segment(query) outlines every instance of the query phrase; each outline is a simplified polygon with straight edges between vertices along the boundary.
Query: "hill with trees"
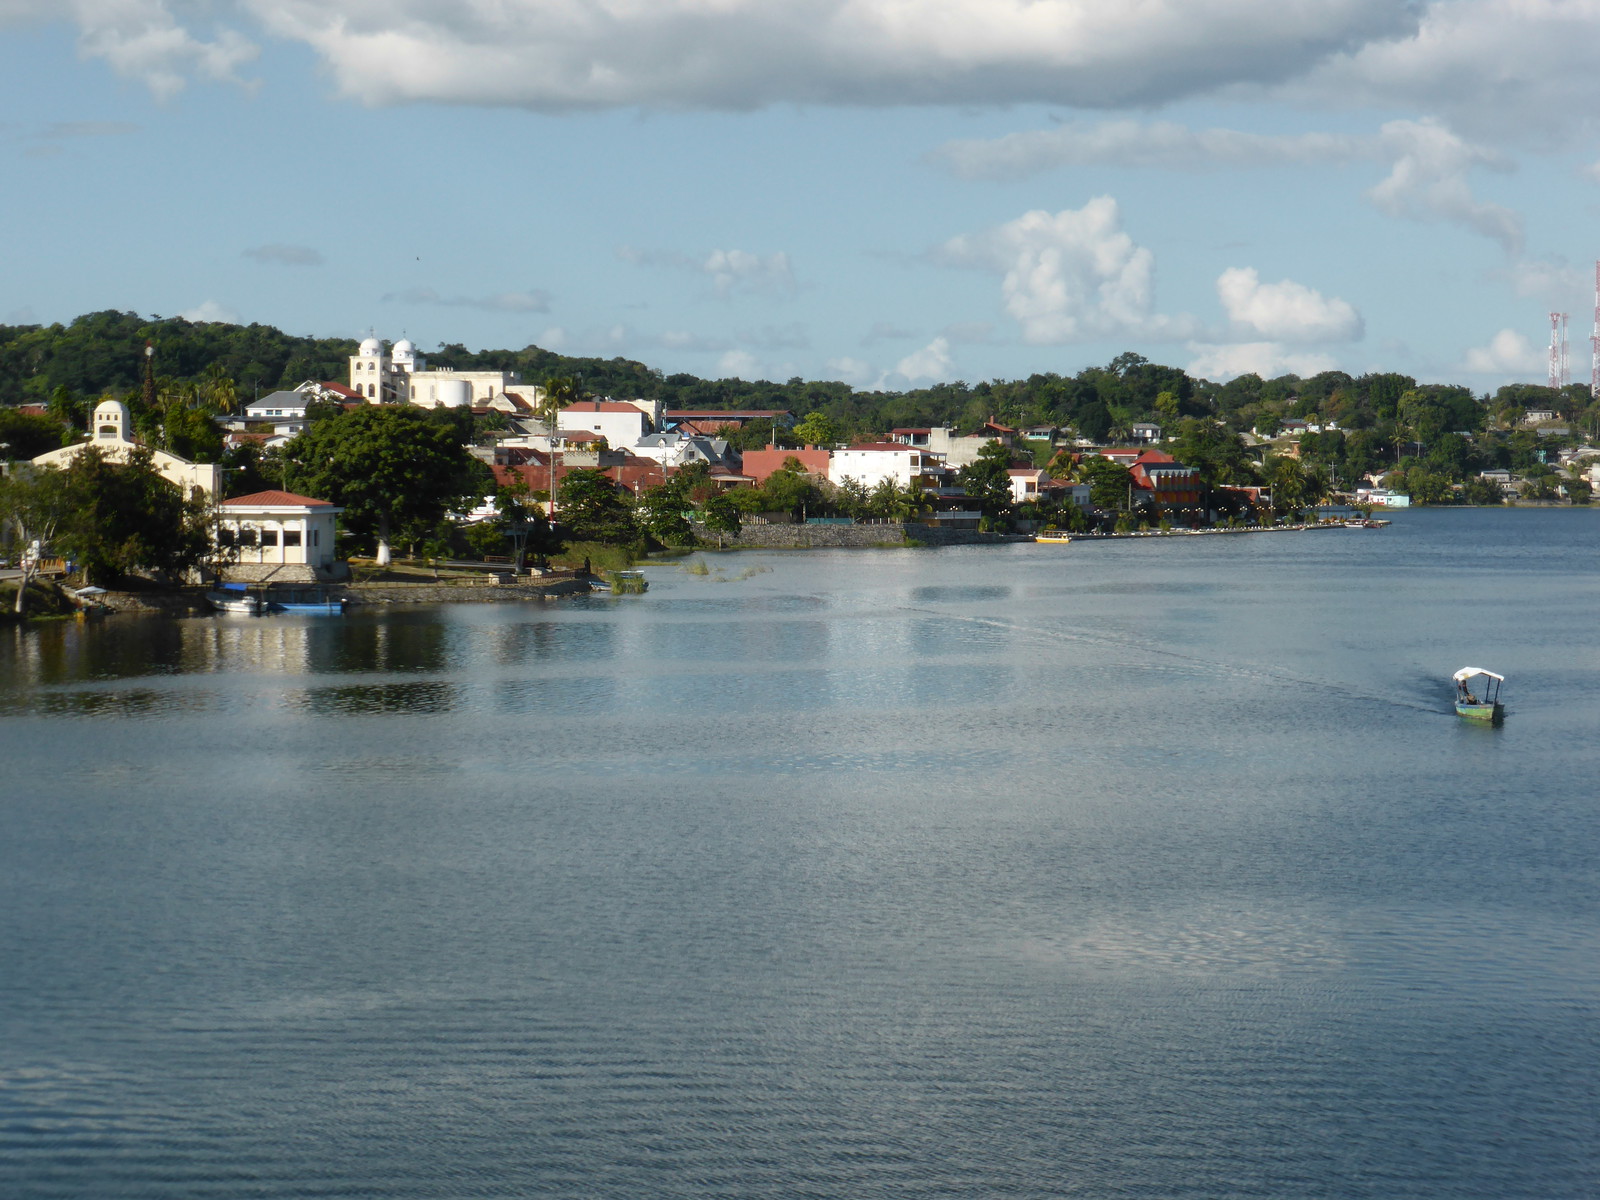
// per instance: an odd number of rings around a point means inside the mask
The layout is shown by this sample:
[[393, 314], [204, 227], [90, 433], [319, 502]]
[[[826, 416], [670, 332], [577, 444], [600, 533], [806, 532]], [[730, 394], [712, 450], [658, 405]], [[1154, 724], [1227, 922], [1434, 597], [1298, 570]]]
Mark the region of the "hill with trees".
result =
[[[1137, 422], [1151, 421], [1182, 437], [1183, 450], [1208, 462], [1219, 454], [1204, 431], [1274, 435], [1297, 419], [1323, 428], [1300, 435], [1299, 451], [1306, 466], [1347, 482], [1375, 469], [1395, 465], [1423, 496], [1472, 479], [1486, 467], [1503, 467], [1535, 475], [1548, 471], [1550, 452], [1600, 427], [1600, 410], [1584, 386], [1507, 385], [1490, 396], [1456, 385], [1426, 384], [1396, 373], [1240, 376], [1220, 385], [1130, 353], [1071, 375], [1042, 371], [1024, 379], [945, 383], [900, 391], [860, 391], [840, 381], [704, 379], [685, 373], [665, 374], [633, 359], [571, 357], [540, 348], [473, 350], [447, 343], [428, 355], [440, 367], [518, 371], [531, 384], [554, 378], [573, 380], [575, 393], [661, 400], [671, 410], [785, 409], [804, 421], [800, 435], [825, 431], [841, 442], [879, 437], [896, 427], [950, 425], [969, 430], [990, 419], [1018, 428], [1066, 429], [1095, 442], [1124, 440]], [[201, 322], [108, 311], [84, 315], [65, 325], [0, 326], [0, 437], [13, 457], [27, 457], [78, 435], [96, 399], [110, 393], [128, 401], [139, 435], [150, 444], [206, 460], [220, 449], [210, 416], [232, 410], [257, 394], [311, 380], [345, 380], [356, 340], [290, 335], [270, 326]], [[146, 405], [140, 387], [146, 341], [153, 346], [158, 402]], [[1570, 433], [1524, 426], [1529, 410], [1553, 412]], [[771, 427], [730, 431], [740, 448], [766, 442]], [[13, 411], [28, 401], [48, 406], [48, 419]], [[1217, 478], [1240, 474], [1237, 465], [1218, 462]]]

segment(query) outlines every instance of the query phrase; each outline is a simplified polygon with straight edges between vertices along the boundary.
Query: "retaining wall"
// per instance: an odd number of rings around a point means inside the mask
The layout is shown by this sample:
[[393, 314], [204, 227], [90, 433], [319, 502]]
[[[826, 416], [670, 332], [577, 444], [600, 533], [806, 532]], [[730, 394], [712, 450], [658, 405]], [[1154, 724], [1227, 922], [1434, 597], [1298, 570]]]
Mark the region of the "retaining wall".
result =
[[[737, 535], [722, 535], [722, 547], [728, 549], [864, 548], [905, 545], [908, 541], [929, 546], [977, 544], [1030, 539], [968, 529], [948, 529], [907, 522], [887, 522], [879, 524], [828, 525], [776, 524], [745, 525]], [[693, 531], [710, 549], [717, 546], [719, 536], [696, 524]]]

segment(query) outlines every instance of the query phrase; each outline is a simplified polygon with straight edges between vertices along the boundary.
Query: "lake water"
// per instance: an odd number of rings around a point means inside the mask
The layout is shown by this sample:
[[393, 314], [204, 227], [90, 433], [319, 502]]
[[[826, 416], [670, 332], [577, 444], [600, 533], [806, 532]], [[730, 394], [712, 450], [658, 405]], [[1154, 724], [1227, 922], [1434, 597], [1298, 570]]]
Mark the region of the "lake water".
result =
[[[1600, 1196], [1600, 653], [1600, 512], [1401, 512], [1390, 529], [1041, 546], [709, 556], [710, 576], [652, 566], [647, 596], [358, 613], [341, 618], [136, 620], [0, 631], [0, 1197], [210, 1198], [1107, 1197], [1547, 1198]], [[1449, 672], [1470, 663], [1508, 674], [1504, 727], [1474, 728], [1452, 715]]]

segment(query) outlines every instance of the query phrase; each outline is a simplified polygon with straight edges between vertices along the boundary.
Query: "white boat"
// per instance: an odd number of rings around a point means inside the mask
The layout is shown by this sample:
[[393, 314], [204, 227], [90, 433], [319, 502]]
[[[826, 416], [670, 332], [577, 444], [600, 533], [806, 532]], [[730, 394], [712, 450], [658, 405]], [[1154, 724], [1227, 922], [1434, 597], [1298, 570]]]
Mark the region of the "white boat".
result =
[[1498, 724], [1503, 719], [1504, 709], [1499, 699], [1500, 690], [1505, 678], [1494, 672], [1474, 667], [1464, 667], [1453, 674], [1452, 678], [1457, 690], [1455, 708], [1458, 715], [1468, 719]]
[[223, 584], [219, 589], [206, 592], [205, 597], [208, 604], [217, 612], [234, 615], [259, 615], [262, 609], [261, 601], [259, 597], [244, 590]]

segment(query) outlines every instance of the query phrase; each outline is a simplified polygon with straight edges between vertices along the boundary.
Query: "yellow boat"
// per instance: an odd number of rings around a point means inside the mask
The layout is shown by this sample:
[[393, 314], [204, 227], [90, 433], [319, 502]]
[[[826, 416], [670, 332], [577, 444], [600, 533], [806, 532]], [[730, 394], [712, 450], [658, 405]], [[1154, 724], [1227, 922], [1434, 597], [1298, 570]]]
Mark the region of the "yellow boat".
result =
[[1047, 543], [1062, 544], [1070, 542], [1072, 538], [1068, 531], [1048, 529], [1035, 534], [1034, 539], [1036, 543]]

